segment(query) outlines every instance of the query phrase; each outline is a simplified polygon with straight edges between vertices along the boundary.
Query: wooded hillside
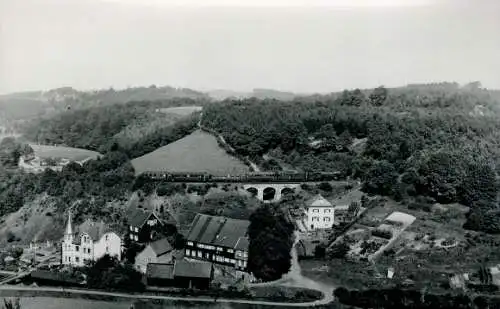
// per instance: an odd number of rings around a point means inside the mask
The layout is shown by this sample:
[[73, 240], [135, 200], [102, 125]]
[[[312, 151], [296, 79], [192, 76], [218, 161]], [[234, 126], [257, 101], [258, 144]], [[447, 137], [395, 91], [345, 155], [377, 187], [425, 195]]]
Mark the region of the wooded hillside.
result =
[[[203, 125], [220, 132], [239, 154], [250, 156], [262, 162], [261, 156], [267, 154], [304, 171], [341, 171], [345, 177], [358, 178], [363, 181], [366, 192], [391, 196], [398, 200], [410, 200], [419, 195], [427, 196], [440, 203], [460, 202], [473, 208], [465, 227], [500, 233], [499, 216], [497, 210], [497, 173], [500, 169], [500, 148], [497, 141], [500, 137], [499, 109], [500, 97], [497, 92], [481, 89], [476, 82], [460, 87], [456, 82], [424, 85], [415, 85], [394, 89], [378, 88], [369, 91], [355, 90], [323, 96], [314, 96], [296, 99], [291, 102], [249, 99], [241, 101], [227, 101], [207, 106], [204, 111]], [[353, 144], [361, 141], [365, 144], [360, 151], [353, 151]]]

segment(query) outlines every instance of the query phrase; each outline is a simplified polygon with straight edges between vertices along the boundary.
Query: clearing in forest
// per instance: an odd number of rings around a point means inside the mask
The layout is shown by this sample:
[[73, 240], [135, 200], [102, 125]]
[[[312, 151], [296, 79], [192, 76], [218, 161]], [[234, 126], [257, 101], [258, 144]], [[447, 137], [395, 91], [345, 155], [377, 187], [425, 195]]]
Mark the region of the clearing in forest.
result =
[[192, 173], [197, 172], [206, 172], [215, 175], [240, 174], [246, 173], [250, 170], [244, 163], [226, 153], [218, 144], [215, 137], [207, 133], [197, 130], [191, 134], [166, 146], [161, 147], [154, 151], [131, 161], [137, 175], [147, 171], [163, 171]]
[[88, 159], [94, 159], [102, 155], [97, 152], [85, 149], [68, 147], [31, 144], [30, 145], [33, 150], [34, 150], [35, 156], [39, 157], [43, 159], [51, 158], [60, 159], [67, 159], [71, 161], [82, 161]]

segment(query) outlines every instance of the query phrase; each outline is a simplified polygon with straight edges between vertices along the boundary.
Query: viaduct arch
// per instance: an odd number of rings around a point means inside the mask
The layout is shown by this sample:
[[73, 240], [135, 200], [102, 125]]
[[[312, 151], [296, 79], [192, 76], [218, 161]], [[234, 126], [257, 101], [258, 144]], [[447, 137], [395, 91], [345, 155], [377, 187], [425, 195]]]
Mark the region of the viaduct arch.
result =
[[267, 183], [265, 184], [244, 184], [243, 187], [248, 192], [255, 194], [258, 199], [265, 202], [276, 202], [280, 200], [283, 194], [290, 190], [295, 190], [300, 187], [300, 184], [295, 184], [287, 183], [277, 184]]

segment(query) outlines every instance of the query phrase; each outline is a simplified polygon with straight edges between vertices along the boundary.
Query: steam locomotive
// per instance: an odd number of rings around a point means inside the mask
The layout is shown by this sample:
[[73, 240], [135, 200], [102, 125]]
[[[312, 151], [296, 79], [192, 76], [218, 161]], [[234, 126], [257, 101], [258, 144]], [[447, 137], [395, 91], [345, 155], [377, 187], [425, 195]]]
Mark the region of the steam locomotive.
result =
[[170, 182], [241, 182], [248, 183], [299, 182], [317, 182], [324, 181], [341, 180], [341, 172], [290, 172], [286, 171], [272, 172], [255, 172], [237, 175], [213, 175], [205, 172], [201, 173], [169, 172], [171, 171], [150, 171], [143, 173], [143, 176], [153, 180], [160, 180]]

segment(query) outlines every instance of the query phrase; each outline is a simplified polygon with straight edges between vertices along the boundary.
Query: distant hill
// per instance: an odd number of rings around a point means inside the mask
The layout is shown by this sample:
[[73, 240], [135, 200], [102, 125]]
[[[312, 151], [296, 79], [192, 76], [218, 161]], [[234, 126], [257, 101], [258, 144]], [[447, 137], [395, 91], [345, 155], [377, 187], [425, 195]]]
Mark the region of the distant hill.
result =
[[134, 101], [146, 101], [167, 100], [175, 98], [184, 98], [210, 100], [208, 94], [186, 88], [176, 88], [167, 86], [161, 87], [153, 86], [147, 87], [137, 87], [118, 90], [110, 89], [90, 91], [80, 91], [70, 87], [65, 87], [44, 91], [34, 91], [0, 95], [0, 114], [3, 114], [5, 118], [12, 120], [28, 120], [37, 117], [52, 115], [62, 111], [79, 109], [112, 104], [123, 103]]
[[248, 172], [249, 168], [237, 159], [227, 154], [218, 144], [215, 137], [207, 133], [200, 131], [196, 131], [191, 134], [183, 138], [136, 159], [131, 161], [137, 175], [147, 171], [197, 172], [207, 172], [214, 175], [239, 174]]
[[229, 90], [221, 90], [223, 89], [209, 91], [207, 92], [210, 97], [216, 100], [235, 99], [255, 98], [262, 99], [274, 99], [287, 101], [292, 100], [297, 97], [297, 94], [290, 92], [286, 92], [270, 89], [256, 88], [249, 92], [241, 92]]

